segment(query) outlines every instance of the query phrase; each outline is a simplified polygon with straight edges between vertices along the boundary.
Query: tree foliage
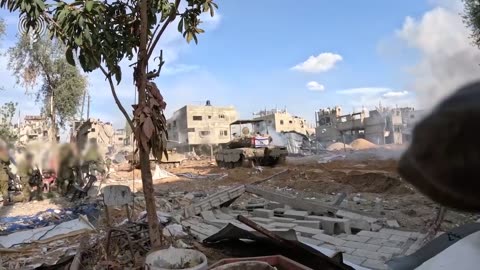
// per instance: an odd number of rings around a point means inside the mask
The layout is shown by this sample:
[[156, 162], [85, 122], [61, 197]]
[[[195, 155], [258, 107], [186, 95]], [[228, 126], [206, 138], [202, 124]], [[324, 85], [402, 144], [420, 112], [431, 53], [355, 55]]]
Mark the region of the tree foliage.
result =
[[18, 41], [16, 45], [8, 50], [8, 54], [9, 58], [8, 67], [16, 78], [17, 83], [29, 89], [34, 88], [37, 84], [41, 84], [37, 93], [37, 101], [41, 101], [43, 105], [42, 111], [47, 115], [51, 115], [51, 98], [53, 94], [54, 112], [59, 125], [64, 127], [67, 120], [75, 117], [79, 110], [83, 93], [87, 87], [87, 83], [86, 79], [75, 66], [68, 64], [65, 58], [65, 48], [63, 44], [57, 40], [50, 40], [46, 35], [35, 42], [31, 42], [28, 36], [24, 35]]
[[474, 42], [477, 46], [480, 46], [480, 2], [477, 0], [462, 0], [464, 1], [464, 5], [465, 7], [463, 16], [465, 24], [471, 29]]
[[14, 129], [12, 124], [12, 120], [15, 114], [16, 110], [16, 108], [18, 104], [13, 102], [7, 102], [0, 107], [0, 138], [6, 142], [10, 144], [11, 144], [17, 139], [17, 135]]

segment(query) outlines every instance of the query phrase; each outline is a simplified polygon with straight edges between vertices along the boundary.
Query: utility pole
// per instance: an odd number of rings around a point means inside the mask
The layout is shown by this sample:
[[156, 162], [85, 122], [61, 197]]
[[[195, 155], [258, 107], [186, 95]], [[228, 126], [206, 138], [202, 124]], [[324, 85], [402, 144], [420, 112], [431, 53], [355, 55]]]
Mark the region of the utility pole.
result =
[[86, 98], [87, 93], [87, 89], [85, 89], [83, 95], [83, 99], [82, 103], [81, 112], [80, 120], [83, 121], [84, 111], [85, 100]]
[[86, 118], [87, 120], [91, 117], [89, 117], [90, 113], [90, 107], [91, 97], [88, 93], [87, 96], [88, 94], [87, 105], [87, 114]]

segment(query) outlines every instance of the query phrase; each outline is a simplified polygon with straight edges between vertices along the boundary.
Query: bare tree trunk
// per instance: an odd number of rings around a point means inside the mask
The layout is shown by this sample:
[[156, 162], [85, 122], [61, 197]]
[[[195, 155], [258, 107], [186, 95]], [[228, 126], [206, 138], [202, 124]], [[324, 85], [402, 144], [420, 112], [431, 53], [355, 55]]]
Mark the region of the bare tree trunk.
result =
[[50, 137], [50, 142], [52, 143], [56, 143], [56, 136], [57, 138], [56, 129], [56, 122], [55, 113], [54, 108], [55, 110], [54, 101], [54, 93], [55, 92], [51, 91], [50, 100], [50, 116], [51, 124], [49, 133]]
[[[153, 248], [161, 246], [161, 238], [159, 222], [157, 216], [152, 177], [149, 158], [149, 152], [140, 145], [139, 149], [140, 151], [139, 155], [141, 170], [141, 175], [146, 206], [151, 244]], [[139, 105], [146, 104], [146, 97], [147, 67], [148, 60], [147, 53], [148, 16], [147, 12], [148, 8], [147, 0], [141, 0], [140, 5], [140, 16], [141, 20], [140, 31], [140, 39], [138, 59], [137, 68], [135, 76], [136, 84], [138, 89]], [[136, 139], [139, 141], [140, 137]]]

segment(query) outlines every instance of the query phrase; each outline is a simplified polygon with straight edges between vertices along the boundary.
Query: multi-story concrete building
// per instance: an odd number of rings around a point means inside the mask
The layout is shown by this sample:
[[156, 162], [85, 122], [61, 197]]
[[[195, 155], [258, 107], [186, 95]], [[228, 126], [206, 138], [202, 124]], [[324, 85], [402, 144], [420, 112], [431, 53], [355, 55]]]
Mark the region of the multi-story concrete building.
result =
[[282, 110], [275, 109], [271, 110], [264, 110], [254, 114], [254, 120], [264, 120], [268, 128], [277, 132], [289, 132], [294, 131], [306, 135], [310, 135], [315, 131], [309, 125], [305, 119], [301, 117], [291, 115], [286, 109]]
[[230, 123], [237, 120], [237, 110], [232, 106], [226, 107], [212, 106], [208, 100], [206, 105], [187, 105], [174, 112], [172, 117], [167, 120], [167, 128], [169, 135], [169, 147], [185, 148], [186, 150], [189, 146], [204, 145], [216, 145], [226, 143], [230, 141]]
[[18, 127], [18, 142], [22, 144], [27, 144], [31, 142], [38, 141], [48, 141], [50, 137], [49, 134], [50, 130], [50, 126], [49, 121], [45, 117], [38, 115], [26, 115], [23, 122]]
[[348, 114], [342, 114], [341, 108], [337, 106], [333, 108], [322, 109], [316, 112], [316, 136], [318, 141], [323, 142], [342, 141], [349, 143], [358, 138], [363, 138], [377, 144], [401, 144], [405, 141], [404, 130], [406, 126], [405, 117], [411, 112], [411, 108], [399, 108], [391, 109], [380, 107], [370, 111], [364, 110], [360, 112]]

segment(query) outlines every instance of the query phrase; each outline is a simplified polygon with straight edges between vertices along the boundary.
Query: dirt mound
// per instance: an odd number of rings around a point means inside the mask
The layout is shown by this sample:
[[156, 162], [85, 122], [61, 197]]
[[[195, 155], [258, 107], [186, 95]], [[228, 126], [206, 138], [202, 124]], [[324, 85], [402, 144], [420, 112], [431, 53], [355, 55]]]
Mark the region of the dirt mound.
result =
[[369, 140], [361, 139], [361, 138], [353, 141], [350, 145], [354, 150], [362, 150], [369, 149], [377, 147], [377, 145], [368, 141]]
[[347, 149], [352, 149], [352, 147], [350, 145], [341, 143], [342, 142], [337, 142], [332, 144], [326, 148], [329, 151], [337, 151]]
[[337, 178], [336, 182], [349, 185], [355, 188], [357, 192], [375, 193], [392, 194], [413, 194], [414, 192], [404, 183], [400, 179], [395, 177], [395, 176], [382, 173], [363, 173], [353, 171], [341, 177]]

